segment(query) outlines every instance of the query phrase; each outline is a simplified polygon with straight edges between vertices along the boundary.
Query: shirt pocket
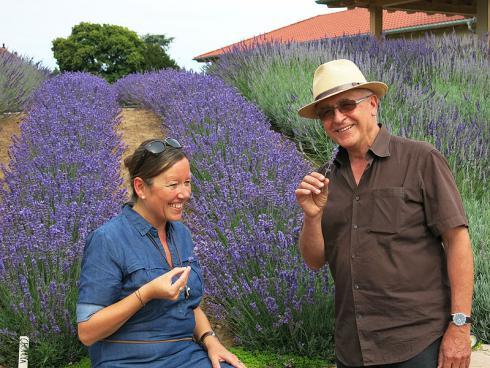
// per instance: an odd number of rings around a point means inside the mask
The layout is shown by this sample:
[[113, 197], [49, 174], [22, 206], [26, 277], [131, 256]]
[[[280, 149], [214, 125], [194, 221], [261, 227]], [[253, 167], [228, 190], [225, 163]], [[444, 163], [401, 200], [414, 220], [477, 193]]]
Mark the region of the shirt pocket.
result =
[[170, 270], [166, 267], [161, 265], [153, 264], [145, 264], [142, 262], [135, 262], [128, 266], [124, 281], [124, 288], [130, 292], [132, 292], [149, 282], [158, 277], [168, 272]]
[[124, 277], [123, 284], [123, 288], [130, 293], [139, 288], [145, 284], [149, 281], [148, 277], [147, 268], [145, 265], [138, 263], [134, 263], [127, 267], [127, 271]]
[[403, 187], [390, 187], [386, 188], [381, 188], [372, 191], [372, 215], [370, 219], [370, 223], [369, 230], [372, 232], [388, 234], [395, 234], [399, 232], [400, 225], [403, 206], [405, 199], [405, 192]]

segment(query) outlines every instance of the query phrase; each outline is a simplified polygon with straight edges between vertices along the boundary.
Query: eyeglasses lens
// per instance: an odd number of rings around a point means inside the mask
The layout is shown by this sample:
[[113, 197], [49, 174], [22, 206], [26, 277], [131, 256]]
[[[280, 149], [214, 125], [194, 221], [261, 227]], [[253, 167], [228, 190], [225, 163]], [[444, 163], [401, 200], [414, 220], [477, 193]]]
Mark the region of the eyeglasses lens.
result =
[[167, 138], [164, 140], [155, 140], [151, 142], [146, 145], [146, 150], [154, 154], [158, 154], [162, 153], [165, 149], [167, 145], [173, 148], [177, 149], [182, 148], [181, 144], [175, 139], [171, 138]]
[[165, 149], [165, 144], [164, 142], [159, 140], [160, 141], [155, 141], [151, 142], [145, 147], [147, 151], [148, 151], [153, 154], [158, 154], [164, 151]]
[[318, 115], [321, 120], [332, 120], [335, 114], [335, 109], [338, 109], [341, 113], [345, 113], [353, 111], [359, 103], [371, 96], [371, 95], [365, 97], [358, 100], [353, 100], [349, 99], [341, 100], [337, 105], [333, 106], [326, 106], [319, 111]]
[[164, 142], [168, 145], [172, 147], [173, 148], [182, 148], [182, 146], [176, 139], [170, 138], [166, 138]]
[[343, 113], [352, 111], [353, 110], [354, 110], [357, 105], [356, 101], [352, 100], [342, 100], [338, 105], [338, 107], [339, 111]]

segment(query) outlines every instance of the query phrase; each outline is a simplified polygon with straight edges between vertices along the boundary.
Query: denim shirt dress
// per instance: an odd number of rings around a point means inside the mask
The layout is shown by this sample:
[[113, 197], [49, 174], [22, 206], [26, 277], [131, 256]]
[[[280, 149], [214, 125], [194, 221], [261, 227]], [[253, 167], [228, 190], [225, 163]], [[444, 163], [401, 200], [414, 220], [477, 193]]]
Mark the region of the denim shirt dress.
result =
[[[191, 266], [191, 271], [187, 285], [190, 289], [190, 296], [186, 299], [183, 292], [176, 301], [156, 299], [150, 301], [113, 334], [89, 347], [89, 353], [93, 367], [160, 367], [171, 368], [176, 367], [210, 368], [211, 364], [205, 351], [197, 344], [191, 340], [195, 326], [194, 310], [199, 304], [203, 294], [202, 272], [193, 252], [193, 244], [190, 232], [186, 226], [180, 222], [168, 222], [167, 227], [167, 239], [174, 266]], [[122, 213], [112, 219], [90, 234], [86, 243], [81, 271], [77, 309], [77, 322], [88, 320], [93, 313], [126, 297], [145, 284], [170, 270], [164, 254], [162, 245], [158, 237], [157, 230], [127, 204], [123, 208]], [[223, 362], [221, 367], [231, 367]], [[177, 339], [182, 341], [160, 341]]]

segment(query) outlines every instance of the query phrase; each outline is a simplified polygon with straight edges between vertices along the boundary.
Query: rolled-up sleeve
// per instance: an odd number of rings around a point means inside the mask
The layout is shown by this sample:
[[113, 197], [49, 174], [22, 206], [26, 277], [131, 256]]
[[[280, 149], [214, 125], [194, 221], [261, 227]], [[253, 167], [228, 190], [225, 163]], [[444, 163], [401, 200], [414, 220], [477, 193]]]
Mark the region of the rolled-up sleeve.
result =
[[101, 309], [106, 308], [103, 306], [93, 304], [89, 304], [81, 303], [83, 304], [78, 304], [76, 305], [76, 309], [77, 323], [83, 322], [89, 320], [91, 316]]
[[424, 199], [424, 208], [428, 227], [435, 236], [439, 237], [445, 232], [450, 229], [461, 226], [468, 226], [468, 222], [464, 210], [462, 200], [454, 179], [447, 162], [440, 152], [434, 149], [427, 155], [422, 172], [422, 188]]

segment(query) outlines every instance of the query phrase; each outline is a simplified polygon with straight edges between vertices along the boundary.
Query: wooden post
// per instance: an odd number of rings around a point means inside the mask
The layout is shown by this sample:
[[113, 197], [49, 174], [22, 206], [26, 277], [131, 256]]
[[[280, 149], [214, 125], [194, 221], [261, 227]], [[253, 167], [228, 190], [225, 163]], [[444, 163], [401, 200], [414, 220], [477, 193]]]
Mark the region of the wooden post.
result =
[[[477, 21], [476, 26], [476, 31], [477, 35], [482, 36], [489, 32], [490, 16], [490, 10], [489, 12], [490, 4], [490, 0], [477, 0], [477, 12], [476, 17]], [[490, 47], [490, 34], [488, 40]]]
[[[381, 7], [377, 6], [371, 6], [369, 7], [370, 19], [370, 32], [375, 38], [380, 39], [382, 34], [383, 16], [383, 11]], [[490, 1], [490, 0], [486, 0], [486, 1]]]

